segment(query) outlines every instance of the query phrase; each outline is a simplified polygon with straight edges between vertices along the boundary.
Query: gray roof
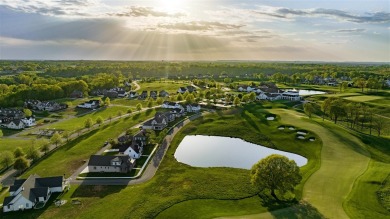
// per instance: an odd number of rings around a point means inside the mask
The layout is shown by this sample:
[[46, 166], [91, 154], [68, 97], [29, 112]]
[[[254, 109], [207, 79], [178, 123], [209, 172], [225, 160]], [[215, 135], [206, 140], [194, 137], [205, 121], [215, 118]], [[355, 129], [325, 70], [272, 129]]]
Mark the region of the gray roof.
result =
[[5, 206], [9, 204], [15, 197], [16, 196], [7, 196], [9, 197], [5, 197], [3, 202], [3, 206]]
[[[15, 191], [22, 187], [21, 195], [27, 199], [31, 201], [34, 201], [36, 197], [46, 197], [48, 191], [50, 187], [62, 187], [63, 180], [63, 176], [50, 177], [42, 178], [35, 174], [31, 175], [26, 179], [23, 179], [15, 180], [14, 185], [10, 186], [10, 191]], [[6, 197], [4, 200], [4, 205], [6, 205], [10, 203], [15, 197], [16, 196], [9, 196], [11, 197]]]
[[92, 155], [89, 160], [88, 165], [89, 166], [111, 166], [111, 162], [112, 160], [117, 158], [122, 160], [122, 163], [126, 162], [131, 158], [127, 155], [121, 156], [110, 156], [96, 155]]

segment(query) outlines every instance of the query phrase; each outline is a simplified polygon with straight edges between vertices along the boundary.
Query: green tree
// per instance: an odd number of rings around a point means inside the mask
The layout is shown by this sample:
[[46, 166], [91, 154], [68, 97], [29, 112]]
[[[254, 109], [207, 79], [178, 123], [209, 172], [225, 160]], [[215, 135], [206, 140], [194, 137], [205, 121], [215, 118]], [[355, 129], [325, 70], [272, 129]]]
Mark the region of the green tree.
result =
[[29, 167], [29, 164], [27, 159], [23, 157], [19, 157], [15, 160], [14, 165], [14, 169], [19, 171], [23, 171]]
[[46, 154], [50, 149], [50, 145], [48, 141], [47, 143], [45, 143], [41, 146], [40, 150], [45, 153], [43, 154]]
[[195, 99], [193, 94], [188, 94], [185, 99], [186, 99], [185, 103], [187, 104], [191, 104], [194, 103]]
[[110, 98], [108, 97], [106, 97], [104, 101], [104, 104], [107, 106], [111, 105], [110, 104]]
[[7, 168], [13, 163], [14, 159], [14, 158], [13, 154], [9, 151], [4, 151], [1, 155], [1, 163]]
[[379, 137], [381, 135], [382, 131], [382, 130], [386, 128], [388, 124], [385, 120], [384, 118], [376, 117], [377, 118], [373, 119], [373, 127], [377, 132]]
[[30, 146], [27, 151], [26, 156], [29, 160], [30, 159], [34, 161], [37, 160], [40, 156], [39, 152], [38, 151], [34, 146]]
[[4, 137], [3, 136], [3, 133], [1, 129], [0, 130], [0, 138]]
[[335, 124], [336, 124], [339, 118], [345, 116], [346, 116], [346, 112], [345, 105], [342, 99], [338, 99], [334, 101], [333, 101], [329, 109], [330, 114], [333, 119]]
[[159, 106], [160, 105], [163, 103], [163, 100], [160, 96], [159, 98], [157, 98], [156, 102]]
[[150, 99], [147, 104], [147, 107], [150, 108], [153, 106], [153, 103]]
[[182, 101], [184, 99], [182, 94], [179, 93], [177, 96], [177, 101]]
[[23, 109], [23, 111], [26, 117], [31, 117], [32, 115], [32, 111], [29, 109]]
[[333, 97], [328, 97], [330, 98], [325, 99], [322, 104], [321, 107], [321, 108], [323, 112], [323, 122], [325, 117], [325, 116], [328, 112], [330, 108], [333, 101], [337, 99]]
[[364, 92], [364, 88], [366, 85], [366, 80], [363, 78], [359, 78], [355, 81], [357, 86], [362, 89], [362, 92]]
[[127, 108], [127, 113], [130, 114], [133, 112], [131, 108], [129, 108], [128, 110]]
[[62, 133], [62, 137], [66, 139], [67, 142], [69, 142], [69, 139], [70, 135], [69, 131], [63, 131]]
[[62, 138], [60, 134], [57, 132], [55, 132], [50, 139], [50, 141], [53, 145], [54, 143], [56, 147], [62, 142]]
[[88, 128], [88, 130], [92, 127], [93, 123], [93, 122], [92, 118], [87, 118], [84, 123], [84, 127], [87, 128]]
[[102, 117], [100, 116], [99, 115], [96, 119], [96, 123], [100, 126], [103, 122], [104, 121]]
[[237, 106], [240, 105], [241, 101], [239, 97], [235, 97], [233, 103], [236, 107]]
[[24, 156], [25, 154], [22, 148], [20, 147], [19, 147], [15, 149], [14, 153], [14, 157], [17, 158]]
[[120, 109], [118, 112], [117, 110], [117, 116], [120, 117], [124, 114], [123, 113]]
[[312, 115], [313, 112], [314, 114], [315, 109], [312, 103], [308, 102], [305, 102], [303, 105], [305, 114], [307, 114], [310, 119]]
[[276, 190], [283, 195], [288, 191], [293, 192], [296, 185], [300, 183], [302, 179], [299, 168], [295, 162], [296, 161], [290, 160], [285, 156], [273, 154], [259, 161], [259, 162], [252, 166], [251, 171], [251, 183], [256, 186], [262, 191], [266, 190], [270, 190], [272, 196], [277, 200], [279, 200], [275, 193]]
[[142, 105], [143, 104], [139, 103], [136, 105], [136, 110], [139, 111], [141, 111], [142, 107]]

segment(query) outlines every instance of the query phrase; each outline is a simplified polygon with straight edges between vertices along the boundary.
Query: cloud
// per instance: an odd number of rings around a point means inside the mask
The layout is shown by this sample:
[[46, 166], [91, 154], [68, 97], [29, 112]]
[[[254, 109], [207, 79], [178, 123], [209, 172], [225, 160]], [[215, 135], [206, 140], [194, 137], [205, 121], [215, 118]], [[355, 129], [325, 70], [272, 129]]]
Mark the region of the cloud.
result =
[[34, 0], [35, 1], [29, 0], [3, 0], [0, 4], [9, 8], [15, 11], [23, 12], [28, 13], [34, 13], [43, 15], [56, 16], [92, 16], [87, 11], [98, 3], [93, 0], [58, 0], [54, 1]]
[[334, 32], [341, 33], [361, 33], [366, 31], [366, 29], [360, 28], [354, 28], [352, 29], [343, 29], [337, 30]]
[[317, 8], [315, 9], [295, 9], [276, 7], [263, 6], [259, 6], [258, 9], [252, 10], [251, 13], [256, 16], [265, 16], [274, 18], [279, 19], [293, 19], [297, 17], [309, 17], [320, 16], [329, 17], [345, 21], [357, 23], [390, 23], [390, 13], [386, 12], [379, 12], [360, 14], [354, 14], [345, 11], [334, 9]]
[[190, 21], [192, 22], [182, 23], [161, 24], [158, 25], [158, 28], [174, 30], [193, 31], [203, 31], [222, 30], [235, 30], [239, 29], [245, 25], [239, 25], [222, 23], [218, 22], [200, 21]]
[[186, 15], [183, 13], [170, 13], [156, 10], [150, 7], [130, 6], [124, 11], [116, 13], [108, 13], [106, 14], [110, 16], [125, 17], [172, 17], [182, 17]]

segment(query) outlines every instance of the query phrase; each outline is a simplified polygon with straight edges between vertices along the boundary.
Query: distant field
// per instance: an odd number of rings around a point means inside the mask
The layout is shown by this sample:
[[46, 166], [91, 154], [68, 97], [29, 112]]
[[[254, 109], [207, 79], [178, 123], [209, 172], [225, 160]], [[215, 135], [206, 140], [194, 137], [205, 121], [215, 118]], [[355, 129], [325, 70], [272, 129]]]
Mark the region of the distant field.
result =
[[104, 120], [106, 120], [111, 116], [116, 117], [119, 110], [120, 111], [124, 114], [127, 112], [128, 107], [122, 106], [110, 106], [110, 107], [103, 109], [99, 109], [94, 112], [83, 116], [70, 119], [69, 120], [61, 121], [47, 127], [47, 128], [52, 129], [61, 129], [71, 131], [73, 131], [78, 129], [84, 127], [84, 121], [88, 118], [92, 118], [93, 121], [96, 122], [97, 117], [101, 116]]
[[164, 90], [171, 94], [176, 94], [177, 90], [181, 87], [190, 85], [188, 84], [187, 84], [179, 82], [156, 82], [146, 83], [148, 82], [143, 83], [139, 82], [138, 84], [139, 84], [141, 88], [140, 89], [138, 92], [144, 91], [148, 91], [148, 92], [153, 90], [158, 91]]

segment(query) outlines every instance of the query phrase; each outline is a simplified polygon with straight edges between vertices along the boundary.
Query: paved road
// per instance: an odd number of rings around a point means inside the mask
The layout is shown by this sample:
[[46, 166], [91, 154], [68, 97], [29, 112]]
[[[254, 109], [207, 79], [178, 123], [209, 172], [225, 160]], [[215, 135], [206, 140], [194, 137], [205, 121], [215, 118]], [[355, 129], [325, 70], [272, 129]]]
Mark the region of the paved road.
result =
[[[79, 180], [75, 180], [78, 175], [72, 176], [72, 180], [70, 180], [71, 184], [90, 185], [133, 185], [143, 183], [151, 179], [155, 175], [160, 164], [165, 154], [169, 147], [172, 140], [179, 130], [189, 123], [193, 120], [201, 116], [200, 114], [187, 119], [180, 123], [174, 128], [168, 134], [163, 141], [162, 145], [158, 148], [155, 154], [143, 173], [141, 177], [136, 179], [97, 179]], [[80, 172], [83, 170], [79, 170]]]

